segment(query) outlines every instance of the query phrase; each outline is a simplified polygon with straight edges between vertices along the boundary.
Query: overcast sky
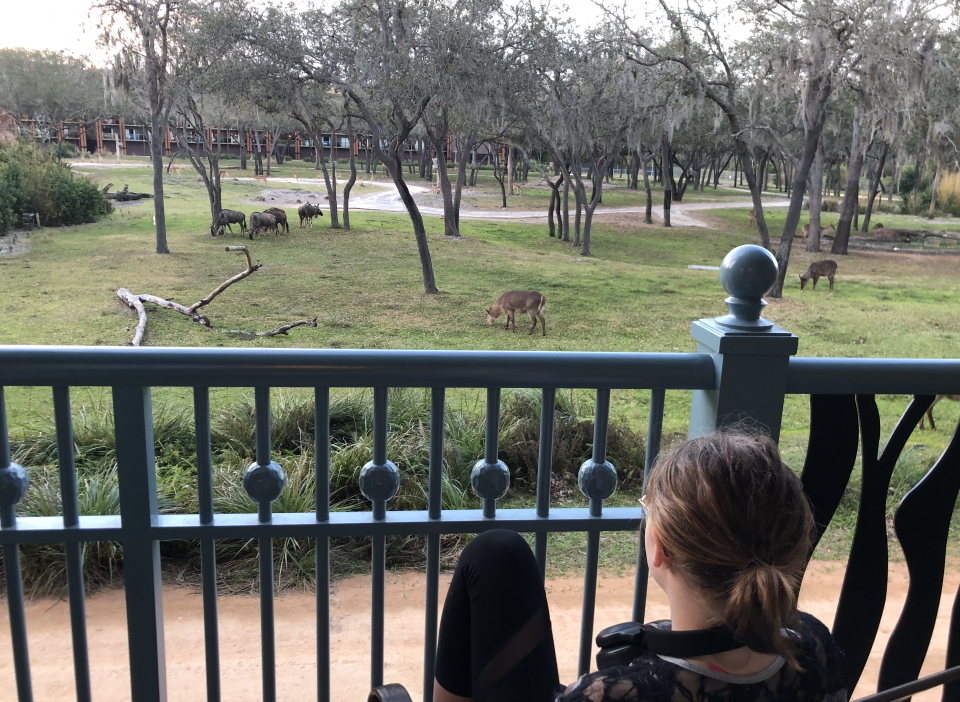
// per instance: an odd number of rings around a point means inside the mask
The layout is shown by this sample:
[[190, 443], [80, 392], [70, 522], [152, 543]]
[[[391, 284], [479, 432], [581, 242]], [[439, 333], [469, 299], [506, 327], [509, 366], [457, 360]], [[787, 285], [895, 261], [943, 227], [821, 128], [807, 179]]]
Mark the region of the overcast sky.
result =
[[[88, 17], [90, 2], [86, 0], [20, 0], [16, 2], [4, 2], [3, 19], [0, 23], [0, 48], [22, 47], [33, 50], [62, 50], [75, 55], [87, 55], [93, 58], [99, 55], [96, 45], [96, 22], [98, 14]], [[585, 29], [597, 18], [597, 7], [589, 0], [569, 0], [569, 14]]]

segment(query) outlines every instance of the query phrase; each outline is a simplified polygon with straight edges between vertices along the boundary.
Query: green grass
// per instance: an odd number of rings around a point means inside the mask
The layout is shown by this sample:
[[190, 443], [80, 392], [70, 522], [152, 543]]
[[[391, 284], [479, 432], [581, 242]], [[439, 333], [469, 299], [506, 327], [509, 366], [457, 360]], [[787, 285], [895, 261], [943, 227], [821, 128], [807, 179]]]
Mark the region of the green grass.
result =
[[[206, 310], [217, 329], [266, 330], [293, 319], [319, 317], [318, 328], [297, 328], [287, 337], [245, 341], [203, 329], [181, 314], [149, 307], [145, 346], [194, 346], [637, 351], [696, 351], [689, 333], [691, 320], [726, 312], [716, 272], [688, 269], [689, 264], [716, 265], [733, 246], [757, 241], [742, 208], [696, 212], [715, 229], [671, 229], [643, 224], [635, 214], [597, 217], [593, 231], [593, 258], [583, 258], [567, 244], [547, 237], [545, 223], [462, 220], [463, 240], [447, 240], [437, 217], [426, 221], [440, 295], [424, 296], [415, 244], [406, 215], [353, 212], [351, 232], [328, 229], [328, 216], [312, 229], [292, 228], [289, 237], [211, 238], [205, 189], [186, 171], [165, 181], [170, 256], [153, 254], [152, 202], [122, 207], [100, 224], [33, 233], [28, 253], [0, 259], [0, 344], [127, 344], [137, 319], [114, 295], [120, 286], [190, 304], [245, 267], [241, 254], [223, 252], [224, 245], [246, 243], [264, 268], [218, 297]], [[827, 257], [797, 250], [792, 257], [784, 299], [772, 300], [764, 315], [800, 336], [800, 356], [960, 358], [960, 287], [956, 258], [859, 252], [840, 258], [835, 290], [800, 291], [797, 277], [812, 260]], [[547, 338], [485, 325], [484, 309], [506, 289], [539, 289], [547, 297]], [[11, 435], [25, 440], [50, 430], [52, 407], [49, 388], [6, 388]], [[786, 399], [781, 445], [787, 463], [799, 470], [805, 451], [809, 412], [807, 398], [792, 396]], [[939, 404], [940, 429], [915, 434], [905, 462], [926, 467], [948, 442], [957, 405]], [[627, 430], [646, 433], [648, 391], [615, 391], [611, 413]], [[230, 180], [224, 186], [224, 206], [248, 212], [268, 206], [262, 185]], [[668, 443], [685, 437], [691, 397], [689, 392], [668, 392], [664, 430]], [[89, 172], [94, 182], [149, 191], [151, 171], [144, 169], [104, 168]], [[109, 411], [109, 396], [100, 388], [73, 389], [75, 421]], [[614, 535], [604, 561], [608, 568], [629, 568], [632, 535]], [[884, 435], [888, 435], [908, 401], [904, 396], [878, 397]], [[175, 413], [191, 407], [187, 389], [157, 388], [155, 401]], [[578, 561], [578, 536], [554, 536], [557, 567]], [[251, 391], [225, 389], [212, 392], [212, 405], [220, 411], [252, 398]], [[831, 550], [842, 556], [851, 507], [838, 518]], [[314, 197], [322, 188], [312, 184], [270, 183], [267, 189], [282, 188]], [[274, 168], [274, 177], [305, 176], [303, 163]], [[766, 212], [772, 233], [782, 226], [786, 208], [771, 208]], [[451, 402], [477, 403], [476, 393], [452, 391]], [[609, 192], [605, 204], [619, 197], [644, 199], [642, 192]], [[592, 394], [584, 391], [575, 394], [589, 419]], [[707, 189], [702, 197], [742, 196], [737, 191]], [[507, 505], [532, 500], [527, 489], [510, 495]], [[173, 443], [188, 465], [192, 448]], [[629, 491], [615, 499], [629, 503], [637, 497]], [[874, 220], [893, 226], [884, 213]], [[855, 506], [856, 476], [850, 488]]]

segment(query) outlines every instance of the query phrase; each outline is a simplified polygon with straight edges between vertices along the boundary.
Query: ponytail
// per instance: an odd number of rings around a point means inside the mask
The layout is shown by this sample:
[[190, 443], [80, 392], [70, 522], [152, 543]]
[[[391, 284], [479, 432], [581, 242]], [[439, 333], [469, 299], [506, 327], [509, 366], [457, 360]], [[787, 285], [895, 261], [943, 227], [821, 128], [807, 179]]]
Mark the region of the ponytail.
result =
[[725, 622], [736, 638], [752, 650], [763, 653], [777, 653], [793, 666], [797, 665], [791, 641], [780, 632], [796, 623], [797, 615], [796, 579], [789, 576], [775, 566], [759, 563], [741, 571], [736, 575], [723, 613]]
[[647, 488], [648, 519], [661, 540], [672, 566], [677, 567], [714, 607], [717, 615], [741, 642], [754, 651], [779, 654], [793, 667], [799, 669], [792, 639], [781, 632], [797, 623], [797, 591], [812, 547], [813, 515], [799, 479], [781, 460], [776, 444], [768, 438], [728, 433], [716, 433], [685, 442], [663, 455], [652, 471]]

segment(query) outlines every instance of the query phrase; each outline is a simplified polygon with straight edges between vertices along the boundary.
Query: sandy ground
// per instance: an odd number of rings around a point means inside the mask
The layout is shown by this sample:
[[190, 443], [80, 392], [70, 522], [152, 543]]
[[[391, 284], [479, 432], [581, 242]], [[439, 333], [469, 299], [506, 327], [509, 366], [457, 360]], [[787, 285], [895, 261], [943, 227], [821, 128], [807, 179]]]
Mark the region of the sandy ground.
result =
[[[331, 598], [332, 695], [335, 700], [358, 702], [366, 698], [369, 677], [370, 579], [358, 576], [335, 584]], [[422, 690], [424, 577], [421, 573], [387, 574], [386, 611], [386, 681], [404, 683], [417, 701]], [[163, 590], [169, 701], [180, 702], [206, 699], [201, 597], [191, 590], [170, 586]], [[311, 593], [290, 593], [276, 599], [278, 699], [293, 702], [316, 699], [315, 596]], [[260, 700], [259, 601], [253, 597], [221, 597], [219, 604], [222, 698], [233, 702]], [[75, 698], [67, 603], [45, 599], [28, 604], [27, 618], [35, 700], [41, 702]], [[86, 604], [94, 699], [100, 702], [130, 701], [124, 598], [122, 591], [109, 591], [92, 596]], [[560, 578], [547, 581], [562, 681], [575, 679], [582, 590], [581, 578]], [[843, 574], [842, 565], [816, 561], [807, 576], [801, 598], [801, 607], [831, 624]], [[855, 697], [873, 692], [882, 652], [902, 607], [909, 579], [904, 564], [892, 564], [889, 579], [888, 602], [874, 652]], [[596, 630], [631, 618], [633, 578], [604, 577], [599, 582]], [[955, 569], [946, 576], [934, 638], [922, 673], [927, 674], [943, 668], [950, 614], [960, 575]], [[7, 609], [5, 605], [0, 616], [0, 687], [2, 699], [11, 699], [14, 681]], [[647, 620], [668, 617], [665, 598], [652, 582]], [[939, 689], [914, 698], [926, 702], [939, 698]], [[441, 578], [441, 603], [449, 580], [449, 575]]]

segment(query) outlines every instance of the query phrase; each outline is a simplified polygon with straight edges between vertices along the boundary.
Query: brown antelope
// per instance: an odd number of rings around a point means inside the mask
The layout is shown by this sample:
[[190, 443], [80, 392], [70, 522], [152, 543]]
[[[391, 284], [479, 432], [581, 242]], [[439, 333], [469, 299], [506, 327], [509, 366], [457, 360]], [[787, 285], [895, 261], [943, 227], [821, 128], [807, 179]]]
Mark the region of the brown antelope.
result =
[[181, 167], [179, 166], [173, 166], [170, 170], [171, 173], [176, 175], [179, 176], [181, 175]]
[[821, 237], [827, 237], [825, 236], [833, 237], [835, 236], [836, 230], [836, 226], [832, 224], [826, 227], [822, 227], [820, 233]]
[[228, 176], [228, 171], [226, 170], [220, 170], [219, 173], [219, 178], [227, 178]]
[[501, 295], [499, 299], [486, 312], [488, 325], [492, 323], [503, 314], [507, 313], [507, 322], [505, 330], [513, 323], [513, 331], [516, 332], [515, 319], [516, 312], [527, 313], [533, 323], [529, 335], [533, 333], [539, 319], [544, 338], [546, 334], [544, 312], [546, 303], [545, 297], [537, 291], [508, 291]]
[[255, 181], [262, 181], [263, 183], [267, 183], [268, 177], [264, 174], [260, 175], [255, 175], [254, 178]]
[[821, 276], [826, 276], [829, 280], [831, 292], [834, 288], [834, 277], [837, 270], [837, 265], [835, 261], [831, 260], [824, 260], [811, 263], [807, 270], [799, 276], [801, 283], [801, 290], [803, 290], [808, 280], [813, 279], [813, 291], [818, 281]]
[[[960, 402], [960, 395], [936, 395], [936, 397], [927, 409], [925, 413], [926, 416], [929, 420], [931, 429], [936, 430], [936, 428], [932, 412], [937, 403], [943, 399], [948, 399], [954, 401]], [[924, 417], [922, 414], [920, 421], [919, 428], [924, 430]]]
[[801, 242], [805, 244], [811, 228], [811, 226], [809, 223], [802, 226]]
[[442, 187], [438, 184], [434, 184], [432, 187], [432, 193], [435, 194], [441, 194], [442, 192]]
[[297, 173], [293, 173], [293, 179], [295, 182], [299, 182], [298, 176]]
[[520, 186], [518, 184], [514, 183], [512, 186], [512, 190], [514, 195], [522, 195], [522, 190]]
[[753, 227], [757, 226], [756, 214], [754, 209], [751, 209], [748, 215], [748, 221], [750, 226]]

